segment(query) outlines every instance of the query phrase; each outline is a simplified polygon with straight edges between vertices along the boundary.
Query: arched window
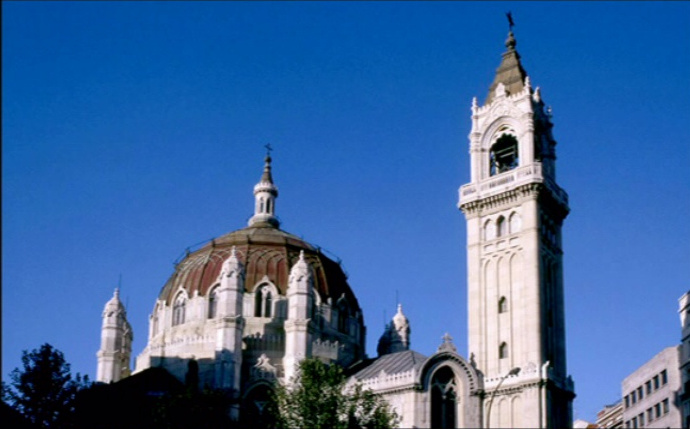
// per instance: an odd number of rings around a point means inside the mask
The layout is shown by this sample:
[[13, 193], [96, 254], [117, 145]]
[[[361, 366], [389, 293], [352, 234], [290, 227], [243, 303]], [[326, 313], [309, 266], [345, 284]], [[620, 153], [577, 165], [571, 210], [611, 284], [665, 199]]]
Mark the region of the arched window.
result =
[[272, 415], [268, 406], [271, 402], [274, 395], [271, 388], [264, 384], [259, 384], [249, 390], [242, 402], [242, 410], [240, 414], [240, 427], [249, 427], [259, 429], [275, 427], [275, 420]]
[[502, 216], [500, 216], [497, 221], [496, 224], [497, 233], [497, 237], [501, 237], [507, 235], [505, 218]]
[[512, 213], [509, 218], [509, 233], [511, 234], [515, 233], [519, 231], [521, 227], [520, 216], [516, 213]]
[[457, 419], [456, 415], [457, 407], [457, 388], [453, 371], [448, 367], [441, 367], [433, 376], [431, 383], [431, 428], [435, 428], [444, 429], [457, 427]]
[[266, 202], [266, 211], [267, 213], [271, 213], [272, 211], [271, 207], [272, 199], [270, 198], [268, 198]]
[[491, 176], [505, 172], [516, 168], [519, 164], [518, 144], [517, 139], [513, 136], [508, 134], [504, 134], [491, 146], [490, 153], [490, 164], [489, 171]]
[[152, 327], [152, 334], [155, 335], [158, 333], [159, 327], [159, 306], [160, 305], [156, 304], [152, 315], [152, 323], [151, 321]]
[[262, 312], [263, 294], [262, 288], [257, 288], [256, 292], [255, 293], [255, 317], [260, 317], [262, 316]]
[[255, 302], [254, 313], [255, 317], [272, 317], [272, 312], [273, 298], [271, 290], [269, 286], [264, 284], [256, 289], [255, 294]]
[[499, 358], [502, 359], [507, 358], [508, 356], [508, 346], [506, 342], [502, 342], [499, 347]]
[[259, 206], [259, 211], [260, 213], [264, 213], [264, 200], [265, 199], [261, 198], [259, 200], [260, 208]]
[[175, 326], [181, 324], [185, 322], [185, 314], [186, 300], [183, 294], [179, 294], [174, 303], [173, 310], [173, 316], [172, 325]]
[[263, 317], [271, 317], [272, 299], [271, 292], [267, 289], [265, 294], [264, 301], [264, 308]]
[[208, 318], [211, 319], [215, 318], [217, 314], [218, 299], [217, 292], [218, 288], [214, 288], [209, 294], [208, 305]]
[[499, 299], [498, 306], [498, 312], [501, 313], [505, 313], [508, 311], [507, 300], [505, 296], [503, 296]]
[[487, 220], [484, 225], [484, 236], [485, 240], [490, 240], [494, 239], [496, 235], [495, 232], [495, 226], [492, 222], [491, 220]]

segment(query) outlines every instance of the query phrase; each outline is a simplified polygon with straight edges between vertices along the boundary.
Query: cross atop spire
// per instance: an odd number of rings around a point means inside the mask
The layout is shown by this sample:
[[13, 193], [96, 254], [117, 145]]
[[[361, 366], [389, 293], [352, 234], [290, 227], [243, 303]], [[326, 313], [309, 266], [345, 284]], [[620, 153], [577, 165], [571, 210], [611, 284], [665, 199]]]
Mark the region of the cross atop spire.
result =
[[509, 24], [509, 30], [512, 34], [512, 30], [514, 26], [515, 25], [512, 16], [512, 14], [509, 10], [506, 14]]

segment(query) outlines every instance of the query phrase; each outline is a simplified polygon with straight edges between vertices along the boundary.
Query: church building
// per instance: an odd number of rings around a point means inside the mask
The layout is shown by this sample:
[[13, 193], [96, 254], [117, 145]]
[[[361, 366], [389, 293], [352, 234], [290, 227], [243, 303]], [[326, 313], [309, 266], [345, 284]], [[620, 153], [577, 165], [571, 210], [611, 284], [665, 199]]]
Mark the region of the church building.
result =
[[483, 106], [473, 99], [469, 140], [470, 182], [460, 187], [458, 207], [466, 217], [467, 233], [469, 357], [461, 356], [447, 333], [435, 353], [428, 357], [411, 349], [411, 324], [400, 306], [380, 338], [375, 359], [365, 353], [366, 328], [361, 308], [342, 268], [315, 246], [283, 230], [276, 215], [277, 188], [272, 177], [272, 158], [267, 154], [261, 179], [254, 187], [254, 213], [247, 227], [219, 237], [185, 256], [161, 290], [150, 315], [147, 347], [136, 357], [135, 370], [130, 369], [132, 332], [117, 290], [104, 309], [101, 348], [98, 354], [98, 381], [112, 383], [150, 368], [162, 368], [183, 381], [192, 367], [197, 372], [200, 385], [224, 390], [234, 399], [233, 418], [259, 422], [274, 384], [290, 380], [299, 361], [310, 356], [343, 366], [350, 375], [350, 383], [359, 383], [386, 398], [401, 418], [400, 427], [433, 428], [522, 428], [571, 427], [574, 386], [566, 367], [565, 329], [561, 227], [569, 211], [567, 193], [556, 184], [555, 145], [550, 112], [521, 64], [511, 28], [502, 59]]

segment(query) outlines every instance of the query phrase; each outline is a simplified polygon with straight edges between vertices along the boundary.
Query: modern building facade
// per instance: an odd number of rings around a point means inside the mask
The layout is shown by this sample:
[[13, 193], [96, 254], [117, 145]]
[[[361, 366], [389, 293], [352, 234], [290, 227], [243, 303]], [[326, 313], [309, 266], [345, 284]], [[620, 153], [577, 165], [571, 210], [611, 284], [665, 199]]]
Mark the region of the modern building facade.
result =
[[613, 404], [607, 405], [597, 414], [596, 427], [604, 429], [616, 429], [623, 428], [623, 410], [622, 401], [619, 401]]
[[682, 428], [690, 428], [690, 292], [686, 292], [679, 300], [679, 311], [681, 327], [681, 342], [679, 350], [679, 367], [681, 379], [682, 389], [680, 393], [680, 406], [683, 424]]
[[[136, 359], [135, 374], [152, 367], [163, 368], [182, 381], [194, 370], [201, 385], [225, 390], [236, 403], [232, 416], [260, 426], [266, 401], [275, 382], [289, 382], [299, 361], [309, 356], [346, 367], [352, 383], [359, 382], [387, 399], [401, 417], [401, 427], [454, 428], [458, 427], [565, 428], [572, 426], [573, 381], [567, 374], [566, 362], [561, 227], [569, 211], [567, 193], [556, 184], [555, 140], [551, 132], [553, 125], [539, 88], [533, 88], [517, 54], [515, 37], [510, 30], [502, 60], [483, 106], [473, 99], [470, 140], [471, 182], [461, 187], [458, 206], [467, 219], [469, 334], [469, 358], [462, 357], [447, 334], [434, 354], [428, 357], [411, 349], [411, 324], [400, 307], [380, 338], [376, 358], [367, 358], [364, 347], [367, 334], [361, 309], [340, 265], [324, 255], [319, 248], [281, 229], [276, 210], [278, 190], [273, 180], [270, 155], [266, 157], [263, 175], [254, 188], [254, 213], [247, 227], [225, 235], [186, 255], [161, 291], [149, 319], [148, 344]], [[109, 318], [108, 304], [104, 313], [102, 348], [99, 352], [99, 381], [118, 381], [112, 374], [128, 374], [132, 332]]]
[[679, 367], [679, 346], [673, 346], [663, 350], [623, 380], [622, 384], [623, 406], [623, 420], [625, 428], [676, 428], [681, 427], [682, 423], [681, 411], [678, 404], [681, 381]]

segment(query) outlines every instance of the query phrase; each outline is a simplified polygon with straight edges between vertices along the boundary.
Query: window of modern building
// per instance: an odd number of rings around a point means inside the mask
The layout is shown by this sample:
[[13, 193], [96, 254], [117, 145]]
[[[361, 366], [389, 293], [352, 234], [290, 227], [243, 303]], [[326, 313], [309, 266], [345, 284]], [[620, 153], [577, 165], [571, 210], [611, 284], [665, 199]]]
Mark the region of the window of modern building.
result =
[[634, 404], [637, 402], [636, 391], [632, 391], [630, 395], [631, 399], [631, 403]]
[[663, 370], [660, 375], [661, 375], [661, 385], [665, 385], [668, 383], [668, 379], [667, 372], [666, 370]]
[[654, 390], [656, 390], [660, 387], [659, 380], [659, 376], [657, 375], [653, 377], [653, 384]]
[[669, 399], [667, 398], [662, 401], [663, 414], [665, 414], [669, 413]]
[[651, 380], [650, 380], [645, 383], [646, 389], [646, 393], [649, 395], [652, 391], [652, 385]]
[[642, 400], [644, 396], [643, 388], [641, 385], [639, 388], [638, 386], [637, 392], [638, 400]]
[[630, 400], [629, 395], [625, 395], [624, 400], [626, 410], [628, 407], [629, 409], [630, 404]]
[[655, 418], [659, 418], [661, 415], [661, 403], [656, 403], [658, 404], [655, 404], [654, 408], [655, 414], [654, 412]]
[[653, 407], [652, 409], [651, 407], [647, 409], [647, 422], [651, 422], [653, 419]]
[[645, 426], [644, 415], [644, 413], [640, 413], [637, 418], [639, 427], [641, 427], [641, 428]]

